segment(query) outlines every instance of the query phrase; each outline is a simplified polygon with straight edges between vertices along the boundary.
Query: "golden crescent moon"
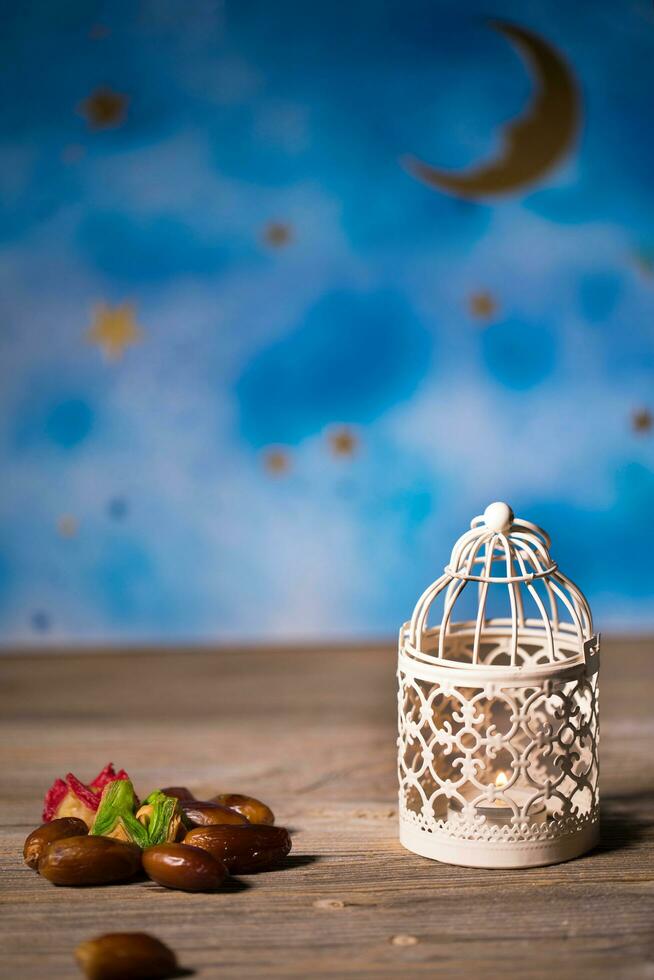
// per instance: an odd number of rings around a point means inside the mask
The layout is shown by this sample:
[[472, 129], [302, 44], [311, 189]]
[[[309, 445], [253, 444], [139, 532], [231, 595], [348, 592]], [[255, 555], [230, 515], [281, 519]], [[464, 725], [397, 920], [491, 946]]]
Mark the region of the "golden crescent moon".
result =
[[581, 101], [578, 87], [570, 69], [558, 51], [533, 32], [503, 21], [490, 21], [491, 25], [512, 43], [532, 73], [536, 88], [531, 104], [526, 111], [503, 127], [503, 150], [500, 156], [487, 164], [462, 172], [444, 171], [410, 156], [404, 164], [411, 173], [431, 186], [459, 197], [472, 199], [505, 194], [525, 187], [544, 175], [568, 152], [575, 138], [581, 113]]

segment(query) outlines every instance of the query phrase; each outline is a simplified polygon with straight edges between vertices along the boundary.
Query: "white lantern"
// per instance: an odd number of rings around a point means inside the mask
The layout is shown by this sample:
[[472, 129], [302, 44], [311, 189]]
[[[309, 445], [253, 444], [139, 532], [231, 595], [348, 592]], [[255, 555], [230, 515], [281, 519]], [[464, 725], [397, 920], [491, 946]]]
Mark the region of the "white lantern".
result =
[[[401, 627], [398, 662], [400, 841], [416, 854], [454, 864], [478, 867], [530, 867], [576, 858], [597, 843], [599, 834], [598, 751], [599, 728], [598, 701], [599, 636], [593, 632], [591, 612], [582, 592], [560, 572], [550, 556], [550, 540], [545, 531], [527, 521], [516, 519], [506, 503], [492, 503], [457, 542], [444, 572], [420, 597], [410, 622]], [[457, 621], [455, 614], [472, 598], [472, 608]], [[439, 623], [429, 627], [428, 618], [438, 605]]]

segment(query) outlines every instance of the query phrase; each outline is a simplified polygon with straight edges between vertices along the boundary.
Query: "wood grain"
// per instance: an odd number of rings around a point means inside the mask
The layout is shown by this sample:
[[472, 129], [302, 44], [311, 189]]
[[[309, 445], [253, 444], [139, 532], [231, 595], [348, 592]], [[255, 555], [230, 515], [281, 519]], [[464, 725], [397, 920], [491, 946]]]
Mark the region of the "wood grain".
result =
[[[2, 821], [0, 829], [2, 976], [23, 980], [77, 976], [71, 955], [76, 943], [106, 930], [148, 930], [172, 945], [183, 966], [206, 978], [441, 976], [451, 978], [654, 978], [654, 645], [650, 640], [604, 640], [601, 684], [602, 846], [580, 860], [549, 868], [501, 872], [450, 867], [411, 855], [398, 844], [395, 772], [395, 652], [390, 648], [203, 651], [177, 650], [62, 655], [20, 655], [0, 658]], [[40, 800], [53, 777], [72, 770], [89, 779], [108, 759], [128, 769], [141, 793], [163, 784], [186, 784], [198, 792], [243, 791], [263, 798], [294, 833], [294, 850], [287, 867], [271, 873], [244, 877], [214, 896], [169, 892], [147, 881], [95, 889], [57, 889], [22, 865], [23, 838], [40, 820]]]

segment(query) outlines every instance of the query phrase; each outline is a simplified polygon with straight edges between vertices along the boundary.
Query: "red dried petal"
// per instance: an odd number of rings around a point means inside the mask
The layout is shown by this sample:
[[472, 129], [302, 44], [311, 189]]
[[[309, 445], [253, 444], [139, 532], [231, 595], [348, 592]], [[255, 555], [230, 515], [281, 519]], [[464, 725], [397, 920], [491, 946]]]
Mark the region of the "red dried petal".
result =
[[69, 789], [91, 810], [95, 812], [98, 808], [100, 800], [100, 795], [84, 784], [71, 773], [67, 773], [66, 779]]
[[56, 779], [50, 789], [46, 792], [44, 800], [44, 806], [42, 816], [43, 822], [49, 822], [55, 817], [58, 807], [68, 792], [68, 787], [65, 781], [61, 779]]
[[113, 763], [108, 763], [101, 771], [89, 784], [90, 788], [100, 791], [109, 783], [118, 780], [129, 779], [128, 775], [124, 769], [120, 769], [118, 773], [114, 771]]
[[129, 779], [128, 775], [123, 768], [116, 773], [112, 763], [108, 763], [90, 784], [86, 785], [71, 773], [67, 774], [66, 781], [60, 779], [56, 780], [46, 794], [44, 801], [43, 818], [44, 822], [52, 820], [57, 814], [57, 810], [67, 794], [70, 790], [91, 812], [96, 812], [98, 808], [102, 791], [107, 784], [116, 780]]

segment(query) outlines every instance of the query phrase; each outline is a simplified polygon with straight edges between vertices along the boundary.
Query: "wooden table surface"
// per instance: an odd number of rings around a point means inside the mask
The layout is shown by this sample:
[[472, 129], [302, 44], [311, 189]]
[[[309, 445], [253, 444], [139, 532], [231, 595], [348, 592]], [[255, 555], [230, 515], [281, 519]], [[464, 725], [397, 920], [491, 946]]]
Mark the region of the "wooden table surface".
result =
[[[0, 658], [2, 813], [0, 844], [2, 902], [0, 975], [22, 980], [78, 976], [72, 957], [76, 943], [105, 931], [148, 930], [172, 945], [183, 965], [201, 978], [439, 976], [450, 978], [654, 978], [654, 646], [651, 641], [603, 640], [601, 686], [602, 844], [593, 853], [569, 863], [542, 869], [497, 871], [456, 868], [411, 855], [398, 844], [395, 772], [395, 652], [390, 648], [194, 652], [181, 649], [135, 653], [9, 656]], [[128, 769], [140, 794], [164, 784], [186, 784], [200, 795], [223, 790], [247, 792], [266, 800], [294, 836], [294, 851], [283, 870], [242, 878], [217, 894], [169, 892], [148, 881], [88, 889], [58, 889], [26, 868], [22, 861], [23, 838], [40, 820], [41, 796], [54, 777], [70, 770], [90, 779], [109, 760]]]

